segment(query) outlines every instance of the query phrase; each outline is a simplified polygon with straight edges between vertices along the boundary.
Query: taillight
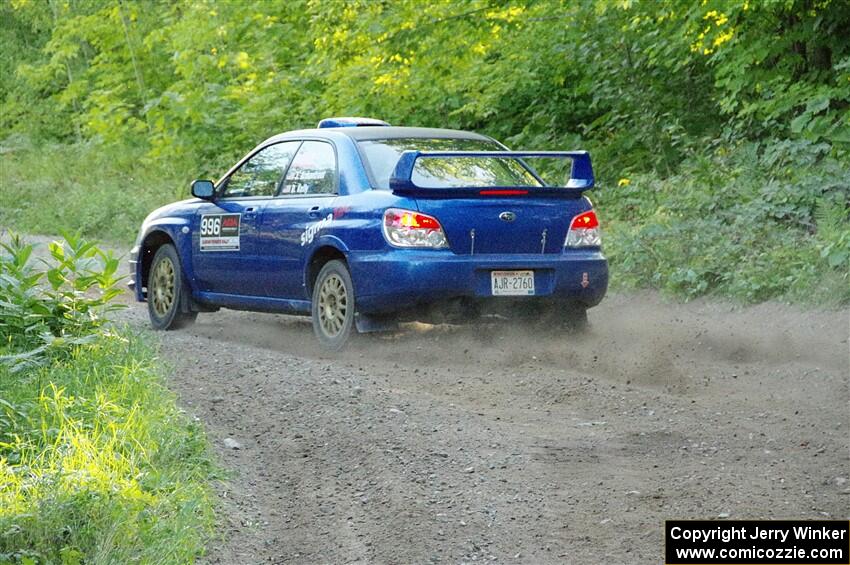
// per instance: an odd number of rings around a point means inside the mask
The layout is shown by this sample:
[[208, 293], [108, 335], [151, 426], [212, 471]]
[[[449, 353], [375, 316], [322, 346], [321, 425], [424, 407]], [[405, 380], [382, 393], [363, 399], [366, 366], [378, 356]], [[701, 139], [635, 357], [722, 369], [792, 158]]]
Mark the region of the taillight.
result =
[[442, 248], [448, 247], [448, 243], [439, 221], [434, 217], [408, 210], [390, 208], [385, 211], [383, 219], [383, 232], [386, 239], [390, 244], [397, 247]]
[[573, 218], [565, 243], [565, 247], [597, 247], [601, 246], [601, 235], [598, 220], [594, 210], [590, 210], [579, 215]]

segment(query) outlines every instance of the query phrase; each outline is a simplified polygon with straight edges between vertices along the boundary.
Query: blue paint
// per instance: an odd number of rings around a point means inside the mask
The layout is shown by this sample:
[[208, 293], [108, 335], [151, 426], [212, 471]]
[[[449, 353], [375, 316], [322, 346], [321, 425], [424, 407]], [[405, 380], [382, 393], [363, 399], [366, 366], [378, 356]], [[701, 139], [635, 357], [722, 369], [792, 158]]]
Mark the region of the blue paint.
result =
[[[491, 300], [490, 272], [494, 270], [534, 270], [536, 295], [522, 300], [558, 299], [593, 306], [603, 299], [608, 283], [608, 264], [599, 248], [564, 249], [564, 242], [572, 218], [593, 208], [583, 193], [595, 183], [589, 154], [585, 152], [509, 152], [486, 136], [449, 130], [389, 127], [370, 123], [335, 123], [331, 120], [317, 129], [296, 131], [274, 136], [257, 146], [221, 178], [218, 187], [253, 154], [276, 142], [298, 140], [319, 140], [333, 144], [337, 161], [337, 194], [181, 200], [154, 211], [143, 222], [130, 261], [132, 283], [138, 300], [145, 301], [144, 257], [150, 258], [153, 242], [168, 239], [176, 246], [193, 299], [203, 305], [252, 310], [310, 314], [310, 266], [317, 254], [338, 253], [345, 257], [352, 275], [358, 311], [365, 315], [391, 312], [454, 298]], [[528, 194], [483, 196], [481, 187], [438, 189], [415, 186], [411, 180], [416, 159], [454, 157], [552, 157], [573, 159], [572, 175], [566, 187], [485, 187], [489, 190], [521, 188]], [[361, 139], [380, 140], [382, 135], [398, 138], [476, 139], [493, 144], [495, 152], [405, 151], [395, 166], [389, 190], [374, 189], [357, 143]], [[435, 217], [441, 223], [449, 244], [449, 249], [401, 249], [389, 246], [382, 232], [383, 212], [390, 207], [416, 211]], [[200, 251], [200, 222], [204, 214], [241, 214], [239, 251]], [[516, 217], [508, 223], [499, 217], [506, 210]]]
[[390, 126], [387, 122], [371, 118], [353, 117], [339, 117], [335, 118], [326, 118], [320, 121], [317, 126], [318, 129], [341, 127], [353, 127], [376, 126]]
[[311, 305], [310, 301], [304, 300], [297, 300], [233, 294], [206, 292], [199, 292], [193, 296], [199, 302], [216, 305], [232, 309], [265, 312], [272, 312], [294, 314], [309, 314]]

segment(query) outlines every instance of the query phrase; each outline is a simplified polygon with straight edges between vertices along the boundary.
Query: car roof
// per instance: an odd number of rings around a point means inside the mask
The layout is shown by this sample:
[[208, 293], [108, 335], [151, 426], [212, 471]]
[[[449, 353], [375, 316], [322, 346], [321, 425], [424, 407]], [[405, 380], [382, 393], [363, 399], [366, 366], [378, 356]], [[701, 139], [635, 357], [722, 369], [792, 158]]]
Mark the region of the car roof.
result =
[[488, 137], [477, 133], [459, 130], [435, 128], [385, 126], [362, 126], [358, 127], [339, 127], [297, 130], [280, 134], [269, 139], [266, 143], [305, 136], [317, 138], [333, 136], [327, 134], [343, 134], [356, 141], [367, 140], [409, 138], [420, 138], [431, 139], [438, 138], [459, 139], [492, 140]]
[[404, 138], [444, 138], [490, 140], [486, 136], [472, 132], [458, 130], [438, 128], [379, 126], [377, 127], [362, 127], [332, 128], [345, 134], [355, 140], [389, 139]]

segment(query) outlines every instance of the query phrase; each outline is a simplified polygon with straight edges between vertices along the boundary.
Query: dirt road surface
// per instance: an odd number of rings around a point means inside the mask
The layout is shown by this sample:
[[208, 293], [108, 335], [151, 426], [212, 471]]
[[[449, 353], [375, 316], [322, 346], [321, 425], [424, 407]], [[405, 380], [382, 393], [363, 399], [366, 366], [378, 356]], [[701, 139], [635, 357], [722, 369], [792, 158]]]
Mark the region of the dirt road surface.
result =
[[[743, 307], [708, 301], [671, 305], [648, 293], [611, 296], [590, 312], [591, 331], [578, 336], [504, 323], [461, 327], [411, 325], [394, 334], [360, 335], [344, 353], [332, 356], [318, 350], [307, 319], [227, 311], [200, 315], [194, 327], [162, 334], [161, 359], [174, 369], [170, 384], [186, 411], [201, 420], [230, 479], [219, 485], [221, 534], [209, 547], [205, 562], [215, 564], [292, 563], [515, 563], [638, 564], [662, 562], [664, 519], [848, 519], [850, 513], [850, 310], [814, 311], [777, 304]], [[147, 327], [146, 304], [133, 304], [120, 318], [141, 330]], [[51, 238], [30, 237], [39, 244]]]
[[[582, 337], [502, 324], [462, 327], [412, 325], [395, 334], [360, 336], [345, 353], [328, 356], [317, 349], [307, 320], [283, 316], [224, 311], [202, 315], [191, 329], [163, 334], [162, 358], [175, 368], [171, 384], [186, 410], [202, 421], [232, 479], [222, 486], [222, 537], [209, 546], [208, 563], [661, 563], [664, 519], [847, 519], [850, 514], [850, 369], [848, 365], [850, 311], [816, 312], [775, 304], [744, 308], [710, 302], [668, 305], [652, 294], [613, 295], [591, 313], [592, 330]], [[125, 316], [139, 327], [146, 325], [144, 305], [136, 305]]]

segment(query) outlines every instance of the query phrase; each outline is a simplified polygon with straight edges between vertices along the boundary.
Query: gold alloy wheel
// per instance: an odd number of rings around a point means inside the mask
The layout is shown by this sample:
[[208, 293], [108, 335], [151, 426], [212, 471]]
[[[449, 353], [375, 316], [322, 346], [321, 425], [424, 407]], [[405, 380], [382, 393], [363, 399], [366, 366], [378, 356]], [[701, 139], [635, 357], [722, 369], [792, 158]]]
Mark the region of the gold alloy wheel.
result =
[[154, 311], [158, 317], [166, 317], [175, 300], [176, 282], [176, 277], [174, 265], [172, 261], [169, 257], [162, 257], [156, 267], [151, 279], [151, 298]]
[[319, 294], [319, 304], [318, 304], [320, 324], [325, 334], [329, 337], [335, 337], [341, 332], [344, 325], [348, 308], [347, 293], [342, 279], [336, 274], [332, 274], [326, 278], [321, 287]]

